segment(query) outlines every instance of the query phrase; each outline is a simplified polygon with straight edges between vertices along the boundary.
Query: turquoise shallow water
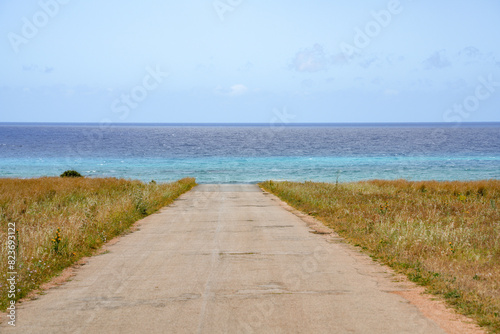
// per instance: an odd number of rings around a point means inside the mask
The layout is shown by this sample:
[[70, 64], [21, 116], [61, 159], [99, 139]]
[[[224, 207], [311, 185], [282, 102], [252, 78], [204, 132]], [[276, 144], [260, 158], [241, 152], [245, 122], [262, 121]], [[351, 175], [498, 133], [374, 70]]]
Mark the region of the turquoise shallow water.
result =
[[2, 159], [0, 173], [4, 177], [23, 177], [54, 176], [67, 169], [76, 169], [88, 176], [104, 176], [164, 182], [186, 177], [195, 177], [199, 183], [252, 183], [268, 179], [279, 180], [304, 181], [309, 180], [329, 182], [335, 182], [338, 177], [339, 182], [373, 179], [444, 180], [461, 180], [500, 179], [500, 157], [489, 157], [319, 157], [241, 157], [165, 159], [159, 158], [125, 159], [94, 159], [90, 158], [74, 160], [65, 158], [33, 159]]
[[75, 169], [87, 176], [104, 177], [114, 177], [164, 182], [186, 177], [195, 177], [199, 183], [252, 183], [270, 179], [277, 180], [342, 182], [372, 179], [455, 180], [500, 179], [500, 126], [464, 126], [459, 128], [443, 126], [316, 126], [276, 128], [261, 126], [245, 127], [239, 126], [199, 127], [187, 126], [120, 126], [105, 128], [94, 126], [24, 126], [0, 125], [0, 177], [23, 177], [56, 176], [68, 169]]

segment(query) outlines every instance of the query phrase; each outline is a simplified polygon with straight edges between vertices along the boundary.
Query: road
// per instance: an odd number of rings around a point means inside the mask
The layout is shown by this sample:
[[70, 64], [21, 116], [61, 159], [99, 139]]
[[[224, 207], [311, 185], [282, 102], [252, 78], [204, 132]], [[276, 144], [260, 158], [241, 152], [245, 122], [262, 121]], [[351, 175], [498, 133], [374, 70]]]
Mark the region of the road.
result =
[[293, 333], [444, 333], [433, 321], [423, 316], [417, 308], [394, 292], [403, 289], [382, 267], [343, 242], [334, 234], [326, 234], [312, 230], [304, 220], [284, 208], [274, 196], [264, 193], [255, 185], [200, 185], [181, 197], [170, 206], [140, 221], [138, 230], [123, 237], [105, 253], [91, 258], [69, 282], [50, 290], [39, 298], [19, 305], [16, 328], [1, 323], [0, 332], [36, 333]]

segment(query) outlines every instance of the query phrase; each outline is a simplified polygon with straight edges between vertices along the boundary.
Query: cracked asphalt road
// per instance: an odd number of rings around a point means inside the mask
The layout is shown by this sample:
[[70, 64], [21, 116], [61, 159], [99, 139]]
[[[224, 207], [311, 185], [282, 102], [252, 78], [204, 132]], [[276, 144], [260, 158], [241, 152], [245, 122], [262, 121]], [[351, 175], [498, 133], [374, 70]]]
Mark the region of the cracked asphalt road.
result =
[[5, 321], [0, 326], [1, 332], [40, 333], [410, 333], [444, 333], [439, 327], [405, 299], [392, 292], [404, 289], [380, 266], [342, 242], [336, 235], [314, 233], [301, 218], [284, 209], [276, 198], [263, 192], [255, 185], [200, 185], [182, 196], [173, 204], [139, 222], [139, 230], [123, 237], [104, 254], [90, 258], [87, 265], [81, 267], [71, 281], [49, 291], [36, 300], [18, 304], [16, 328], [9, 326]]

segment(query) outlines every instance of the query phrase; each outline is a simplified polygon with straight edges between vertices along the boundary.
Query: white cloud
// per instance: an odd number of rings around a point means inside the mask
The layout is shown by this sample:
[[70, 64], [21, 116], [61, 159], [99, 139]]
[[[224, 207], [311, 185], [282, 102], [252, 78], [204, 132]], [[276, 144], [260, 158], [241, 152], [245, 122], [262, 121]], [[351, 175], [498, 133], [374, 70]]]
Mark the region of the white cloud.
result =
[[241, 95], [245, 94], [248, 90], [248, 89], [245, 85], [241, 84], [236, 84], [232, 86], [231, 87], [230, 95], [234, 96]]
[[451, 63], [446, 54], [446, 50], [441, 50], [433, 53], [430, 57], [426, 59], [423, 63], [426, 69], [439, 69], [451, 66]]
[[54, 71], [54, 67], [45, 66], [31, 65], [23, 65], [22, 69], [26, 72], [37, 72], [44, 73], [48, 74]]
[[394, 96], [399, 95], [399, 91], [394, 89], [387, 89], [384, 91], [384, 95], [389, 96]]
[[315, 44], [312, 48], [308, 48], [298, 51], [289, 67], [299, 72], [315, 72], [327, 69], [328, 61], [325, 53], [323, 47], [319, 44]]
[[228, 88], [224, 88], [220, 86], [217, 86], [214, 90], [216, 94], [220, 95], [231, 96], [239, 96], [243, 95], [248, 92], [249, 89], [244, 85], [242, 84], [235, 84]]

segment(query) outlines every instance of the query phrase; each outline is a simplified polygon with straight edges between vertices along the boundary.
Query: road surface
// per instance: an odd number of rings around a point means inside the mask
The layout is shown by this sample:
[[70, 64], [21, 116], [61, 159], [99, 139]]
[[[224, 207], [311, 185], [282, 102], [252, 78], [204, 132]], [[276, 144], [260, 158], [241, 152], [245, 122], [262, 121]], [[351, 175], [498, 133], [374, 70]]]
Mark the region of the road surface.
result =
[[80, 268], [72, 280], [48, 292], [36, 300], [18, 304], [16, 328], [9, 327], [5, 321], [1, 324], [0, 332], [35, 333], [292, 333], [444, 333], [435, 323], [423, 316], [417, 308], [393, 292], [403, 289], [383, 268], [357, 252], [333, 234], [323, 234], [313, 231], [301, 218], [286, 210], [274, 196], [263, 193], [256, 185], [201, 185], [180, 197], [174, 204], [139, 222], [139, 230], [123, 237], [104, 254], [90, 258], [87, 265]]

